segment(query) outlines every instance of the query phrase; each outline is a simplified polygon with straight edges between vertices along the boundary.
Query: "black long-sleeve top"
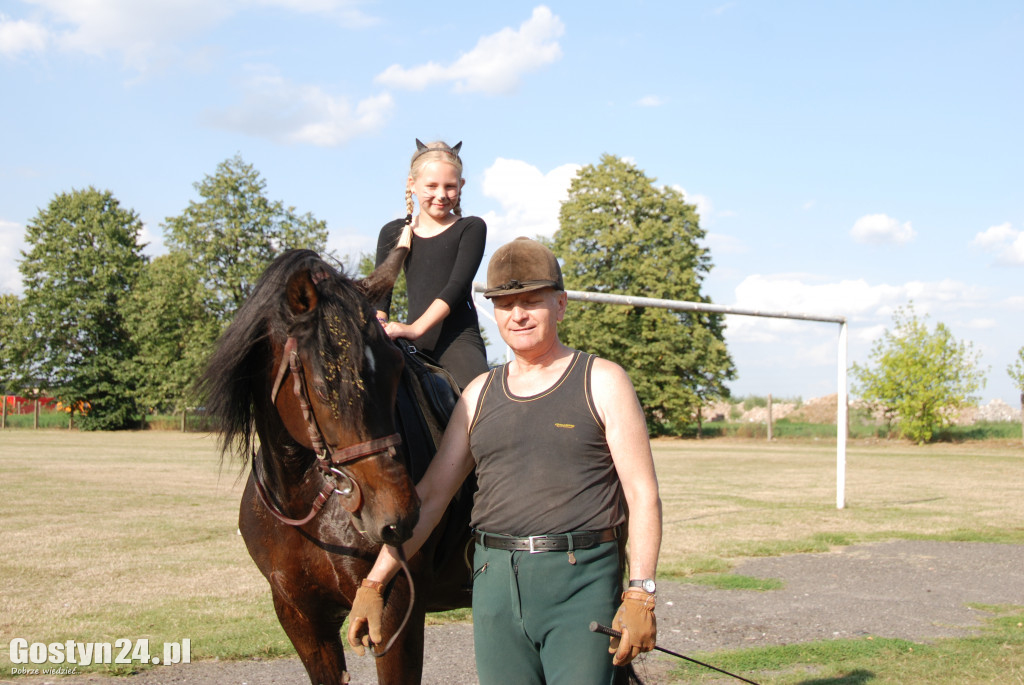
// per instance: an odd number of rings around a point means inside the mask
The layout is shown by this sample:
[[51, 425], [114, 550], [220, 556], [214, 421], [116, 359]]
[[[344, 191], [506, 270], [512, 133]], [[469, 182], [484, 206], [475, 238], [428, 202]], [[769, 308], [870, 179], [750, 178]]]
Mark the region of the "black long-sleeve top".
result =
[[[436, 298], [448, 304], [451, 312], [439, 325], [435, 325], [416, 341], [417, 347], [426, 351], [446, 348], [459, 334], [467, 330], [478, 331], [479, 325], [472, 295], [472, 282], [482, 260], [486, 241], [486, 225], [482, 218], [472, 216], [461, 218], [441, 233], [431, 238], [422, 238], [413, 234], [411, 250], [405, 264], [409, 304], [409, 324], [419, 318]], [[397, 242], [405, 222], [398, 219], [384, 225], [380, 232], [377, 248], [376, 263], [380, 265]], [[375, 305], [380, 311], [390, 312], [391, 292]]]

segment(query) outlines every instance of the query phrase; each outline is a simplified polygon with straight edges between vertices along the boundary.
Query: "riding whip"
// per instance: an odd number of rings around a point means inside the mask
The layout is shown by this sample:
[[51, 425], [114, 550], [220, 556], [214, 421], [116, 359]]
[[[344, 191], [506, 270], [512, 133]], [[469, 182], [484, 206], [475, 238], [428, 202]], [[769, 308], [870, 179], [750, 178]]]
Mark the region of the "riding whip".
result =
[[[655, 645], [654, 649], [670, 655], [696, 664], [732, 677], [752, 685], [760, 685], [756, 682], [700, 661]], [[593, 620], [589, 625], [590, 632], [598, 632], [613, 637], [617, 637], [621, 638], [621, 632], [603, 625]]]

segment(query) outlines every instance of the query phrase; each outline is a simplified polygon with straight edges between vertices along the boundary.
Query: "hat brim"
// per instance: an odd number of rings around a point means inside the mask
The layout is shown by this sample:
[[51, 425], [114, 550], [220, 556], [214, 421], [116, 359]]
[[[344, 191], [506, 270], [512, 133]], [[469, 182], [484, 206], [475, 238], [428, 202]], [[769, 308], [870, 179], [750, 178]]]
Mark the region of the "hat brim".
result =
[[518, 287], [500, 287], [488, 289], [483, 292], [483, 296], [488, 299], [506, 295], [512, 295], [547, 288], [561, 290], [558, 283], [553, 281], [537, 281], [535, 282], [522, 284]]

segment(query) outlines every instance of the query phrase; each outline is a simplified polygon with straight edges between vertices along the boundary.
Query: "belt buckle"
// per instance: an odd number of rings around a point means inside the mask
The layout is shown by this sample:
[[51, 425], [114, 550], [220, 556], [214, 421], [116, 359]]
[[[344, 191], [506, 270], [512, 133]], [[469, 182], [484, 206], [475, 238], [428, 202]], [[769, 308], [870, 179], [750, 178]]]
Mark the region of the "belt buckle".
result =
[[528, 536], [529, 546], [529, 553], [532, 554], [540, 553], [546, 550], [535, 549], [535, 539], [546, 537], [547, 536], [538, 535], [536, 536]]

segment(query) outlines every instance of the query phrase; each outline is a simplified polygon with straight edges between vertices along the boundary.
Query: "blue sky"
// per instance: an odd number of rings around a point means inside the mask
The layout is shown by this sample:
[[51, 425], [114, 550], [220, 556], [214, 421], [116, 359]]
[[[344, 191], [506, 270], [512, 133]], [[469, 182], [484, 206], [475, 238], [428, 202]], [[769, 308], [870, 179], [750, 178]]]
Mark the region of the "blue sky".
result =
[[[1018, 393], [1005, 372], [1024, 340], [1024, 3], [1014, 2], [577, 2], [425, 3], [330, 0], [0, 0], [0, 292], [21, 292], [16, 265], [26, 223], [59, 192], [91, 186], [110, 191], [144, 220], [148, 254], [162, 252], [162, 224], [198, 198], [193, 185], [237, 153], [265, 177], [267, 196], [328, 221], [329, 247], [344, 256], [372, 251], [380, 225], [403, 213], [404, 180], [415, 139], [464, 141], [465, 209], [489, 222], [488, 255], [509, 238], [556, 231], [558, 204], [576, 170], [608, 153], [628, 158], [659, 183], [679, 188], [698, 207], [714, 265], [704, 288], [715, 303], [743, 308], [848, 317], [850, 362], [867, 363], [871, 344], [892, 322], [893, 309], [908, 303], [978, 349], [989, 380], [981, 397], [1018, 405]], [[739, 372], [732, 393], [811, 398], [835, 392], [838, 325], [728, 316], [726, 337]]]

